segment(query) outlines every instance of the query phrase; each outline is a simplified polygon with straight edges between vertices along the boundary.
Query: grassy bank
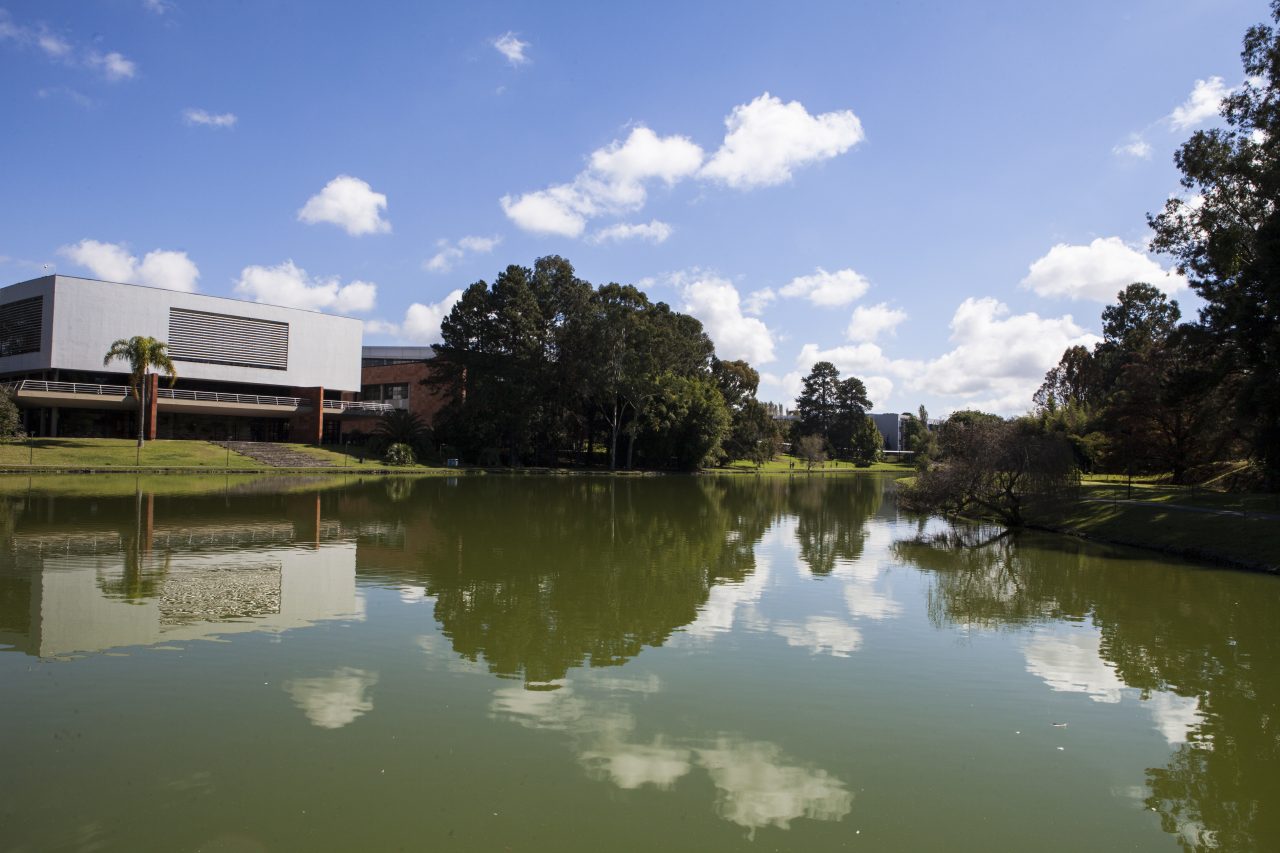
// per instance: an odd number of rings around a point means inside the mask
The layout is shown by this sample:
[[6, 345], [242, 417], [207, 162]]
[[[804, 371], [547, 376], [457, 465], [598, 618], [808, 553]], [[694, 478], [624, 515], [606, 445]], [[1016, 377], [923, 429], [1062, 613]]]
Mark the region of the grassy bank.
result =
[[274, 468], [248, 457], [208, 442], [191, 440], [154, 440], [148, 442], [139, 450], [134, 439], [54, 438], [38, 438], [24, 441], [0, 444], [0, 470], [14, 473], [31, 471], [66, 472], [135, 471], [198, 471], [275, 472], [288, 471], [322, 472], [337, 469], [344, 471], [384, 471], [425, 473], [445, 470], [421, 466], [391, 468], [373, 460], [365, 462], [349, 454], [302, 444], [289, 444], [285, 446], [329, 463], [331, 468], [305, 469], [288, 469]]
[[759, 466], [747, 461], [738, 461], [706, 470], [710, 472], [723, 473], [798, 474], [817, 474], [874, 472], [878, 473], [889, 472], [908, 474], [914, 471], [914, 467], [910, 464], [891, 462], [877, 462], [865, 467], [859, 467], [848, 461], [828, 461], [809, 469], [804, 461], [796, 457], [784, 454]]

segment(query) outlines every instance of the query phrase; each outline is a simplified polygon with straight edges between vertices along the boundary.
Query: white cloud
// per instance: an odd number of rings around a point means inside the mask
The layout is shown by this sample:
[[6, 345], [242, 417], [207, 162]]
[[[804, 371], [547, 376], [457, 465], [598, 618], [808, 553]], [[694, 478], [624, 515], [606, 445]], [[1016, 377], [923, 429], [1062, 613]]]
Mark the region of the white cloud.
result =
[[844, 305], [854, 301], [864, 295], [870, 286], [870, 282], [863, 276], [850, 268], [829, 272], [819, 267], [814, 274], [795, 278], [780, 290], [781, 295], [791, 297], [804, 297], [817, 306], [835, 306]]
[[492, 40], [491, 44], [497, 50], [514, 66], [522, 65], [530, 61], [525, 52], [530, 45], [528, 42], [520, 40], [514, 33], [510, 31]]
[[387, 198], [385, 194], [374, 192], [369, 184], [362, 180], [348, 175], [340, 175], [328, 183], [320, 192], [310, 198], [298, 213], [298, 220], [310, 224], [327, 222], [340, 226], [352, 236], [391, 231], [391, 224], [380, 215], [387, 206]]
[[721, 737], [710, 747], [696, 750], [698, 763], [707, 770], [718, 791], [716, 809], [720, 817], [752, 830], [771, 825], [786, 830], [792, 820], [802, 817], [818, 820], [839, 820], [851, 811], [853, 796], [841, 780], [820, 769], [785, 764], [781, 749], [773, 743], [740, 741]]
[[168, 12], [173, 7], [165, 0], [143, 0], [143, 6], [149, 11], [158, 15], [162, 15]]
[[83, 67], [98, 71], [110, 82], [133, 78], [137, 72], [137, 64], [117, 52], [101, 53], [95, 50], [84, 50], [62, 37], [50, 31], [42, 25], [34, 28], [15, 23], [7, 10], [0, 9], [0, 40], [8, 40], [24, 46], [34, 46], [49, 58], [69, 65]]
[[184, 251], [155, 250], [146, 254], [140, 262], [123, 244], [114, 244], [85, 239], [76, 244], [62, 247], [57, 252], [75, 263], [88, 269], [97, 277], [104, 280], [138, 284], [184, 292], [196, 292], [200, 272]]
[[862, 378], [865, 374], [899, 369], [899, 363], [889, 360], [879, 345], [869, 342], [864, 342], [826, 349], [822, 349], [815, 344], [804, 344], [797, 357], [796, 363], [807, 371], [812, 365], [820, 361], [829, 361], [843, 374], [850, 374]]
[[1186, 279], [1174, 272], [1166, 270], [1142, 251], [1127, 244], [1118, 237], [1095, 238], [1089, 245], [1058, 244], [1030, 265], [1028, 274], [1021, 282], [1021, 286], [1045, 297], [1066, 297], [1072, 299], [1091, 299], [1102, 302], [1112, 302], [1118, 293], [1131, 283], [1146, 282], [1171, 295], [1187, 287]]
[[235, 287], [235, 292], [256, 302], [312, 310], [324, 310], [343, 314], [371, 311], [376, 303], [377, 286], [373, 283], [356, 280], [344, 285], [338, 277], [312, 278], [291, 260], [273, 267], [249, 266], [244, 268]]
[[597, 244], [605, 242], [617, 242], [633, 239], [641, 239], [656, 244], [663, 243], [671, 234], [673, 230], [670, 225], [655, 219], [646, 224], [642, 223], [619, 223], [597, 231], [589, 238], [589, 242]]
[[727, 131], [723, 144], [712, 156], [700, 172], [702, 176], [740, 189], [779, 184], [791, 179], [793, 169], [842, 154], [865, 138], [861, 122], [852, 111], [847, 110], [812, 116], [798, 100], [786, 104], [766, 92], [749, 103], [737, 106], [725, 120]]
[[342, 667], [325, 677], [291, 679], [282, 686], [313, 725], [326, 729], [339, 729], [351, 723], [374, 708], [368, 693], [378, 682], [378, 673], [350, 667]]
[[[703, 275], [679, 286], [685, 301], [683, 310], [702, 321], [719, 357], [727, 360], [744, 359], [753, 364], [764, 364], [774, 360], [774, 346], [772, 333], [761, 320], [743, 315], [738, 291], [730, 281], [711, 275]], [[677, 283], [682, 277], [676, 276]]]
[[469, 253], [474, 254], [488, 254], [501, 243], [502, 238], [496, 235], [491, 237], [477, 236], [466, 236], [460, 239], [454, 245], [444, 238], [436, 242], [440, 250], [423, 264], [424, 269], [431, 272], [448, 272]]
[[397, 323], [381, 320], [364, 320], [364, 331], [368, 334], [385, 335], [417, 344], [432, 344], [441, 342], [440, 326], [442, 321], [449, 313], [456, 302], [461, 298], [463, 291], [456, 288], [438, 302], [433, 304], [413, 303], [407, 308], [403, 322]]
[[112, 82], [133, 78], [137, 74], [137, 64], [117, 52], [112, 52], [101, 54], [95, 52], [88, 55], [86, 62], [89, 66], [98, 70], [105, 76], [107, 80]]
[[1151, 159], [1152, 151], [1152, 146], [1137, 134], [1133, 134], [1126, 143], [1113, 147], [1112, 152], [1117, 156], [1123, 156], [1147, 160]]
[[231, 128], [238, 122], [238, 117], [232, 113], [213, 114], [203, 109], [189, 108], [183, 112], [184, 121], [189, 125], [200, 125], [218, 128]]
[[859, 306], [854, 310], [846, 333], [848, 338], [855, 341], [873, 341], [883, 333], [892, 333], [899, 324], [907, 319], [907, 315], [903, 310], [891, 308], [885, 303], [880, 303], [873, 306]]
[[757, 316], [762, 314], [770, 304], [777, 299], [777, 293], [770, 288], [764, 288], [753, 291], [747, 295], [743, 303], [743, 309], [745, 313]]
[[1076, 344], [1091, 346], [1100, 340], [1077, 325], [1070, 315], [1043, 318], [1034, 313], [1011, 315], [1007, 306], [993, 298], [971, 298], [958, 307], [951, 322], [953, 349], [921, 365], [897, 360], [889, 368], [906, 378], [908, 387], [947, 397], [958, 398], [962, 405], [978, 407], [1000, 414], [1009, 414], [1026, 411], [1032, 396], [1047, 370], [1057, 363], [1065, 349]]
[[1100, 633], [1080, 630], [1057, 636], [1039, 633], [1024, 644], [1023, 651], [1026, 661], [1026, 671], [1039, 677], [1054, 691], [1086, 694], [1095, 702], [1112, 704], [1120, 702], [1125, 684], [1118, 676], [1114, 666], [1102, 658]]
[[588, 167], [571, 182], [516, 196], [505, 195], [499, 201], [505, 213], [519, 227], [530, 232], [575, 237], [581, 236], [588, 219], [605, 215], [626, 213], [642, 208], [647, 199], [646, 181], [659, 180], [670, 185], [695, 173], [702, 160], [702, 149], [683, 136], [661, 137], [645, 126], [633, 128], [625, 141], [615, 141], [591, 154]]
[[1232, 93], [1232, 89], [1226, 86], [1222, 77], [1214, 76], [1206, 80], [1196, 80], [1192, 91], [1186, 101], [1174, 109], [1168, 118], [1172, 128], [1176, 130], [1184, 130], [1200, 124], [1218, 115], [1221, 107], [1221, 101]]
[[518, 195], [506, 194], [499, 201], [506, 215], [521, 229], [537, 233], [580, 237], [589, 219], [639, 210], [647, 200], [646, 182], [659, 179], [669, 186], [695, 176], [743, 189], [786, 182], [795, 168], [842, 154], [864, 137], [859, 119], [849, 110], [811, 116], [799, 102], [786, 103], [766, 93], [747, 104], [737, 106], [725, 120], [727, 132], [720, 149], [704, 163], [704, 150], [687, 137], [676, 135], [661, 137], [643, 125], [634, 127], [625, 141], [616, 141], [591, 153], [587, 168], [569, 182]]

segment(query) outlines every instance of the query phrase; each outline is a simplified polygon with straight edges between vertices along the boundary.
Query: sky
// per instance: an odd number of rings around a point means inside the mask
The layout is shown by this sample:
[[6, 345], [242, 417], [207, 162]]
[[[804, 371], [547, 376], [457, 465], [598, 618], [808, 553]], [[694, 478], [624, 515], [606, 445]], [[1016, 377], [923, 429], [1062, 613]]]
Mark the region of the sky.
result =
[[721, 358], [746, 358], [761, 374], [760, 399], [790, 404], [814, 361], [827, 360], [866, 383], [876, 411], [1027, 411], [1032, 394], [1067, 346], [1098, 341], [1101, 309], [1129, 282], [1146, 280], [1177, 299], [1191, 318], [1200, 303], [1166, 258], [1149, 253], [1146, 217], [1181, 189], [1172, 153], [1194, 130], [1218, 124], [1217, 103], [1243, 80], [1238, 53], [1246, 27], [1268, 19], [1263, 0], [1081, 0], [1067, 4], [1012, 2], [579, 3], [199, 2], [192, 0], [0, 1], [0, 285], [57, 272], [346, 314], [364, 320], [366, 344], [436, 343], [441, 319], [465, 286], [545, 255], [562, 255], [591, 283], [628, 282], [702, 321]]

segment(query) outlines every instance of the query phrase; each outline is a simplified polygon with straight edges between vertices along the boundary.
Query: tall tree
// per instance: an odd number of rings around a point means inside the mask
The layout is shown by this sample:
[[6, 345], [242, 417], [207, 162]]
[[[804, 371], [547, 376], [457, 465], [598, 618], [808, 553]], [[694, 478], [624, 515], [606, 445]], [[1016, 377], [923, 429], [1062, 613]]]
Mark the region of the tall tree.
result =
[[839, 404], [839, 371], [830, 361], [821, 361], [814, 364], [810, 372], [804, 379], [801, 393], [796, 400], [797, 435], [817, 434], [829, 440], [831, 430], [835, 423]]
[[[1224, 100], [1221, 113], [1227, 127], [1196, 131], [1174, 155], [1188, 197], [1168, 199], [1162, 212], [1147, 218], [1155, 233], [1151, 248], [1171, 254], [1205, 304], [1199, 319], [1220, 341], [1216, 361], [1220, 374], [1240, 378], [1239, 410], [1251, 423], [1253, 452], [1262, 462], [1270, 488], [1280, 490], [1280, 203], [1280, 35], [1274, 27], [1262, 23], [1247, 30], [1242, 53], [1245, 82]], [[1271, 20], [1280, 24], [1280, 0], [1272, 0]]]
[[138, 447], [142, 446], [145, 440], [145, 384], [152, 369], [162, 371], [169, 378], [171, 387], [176, 383], [177, 371], [169, 354], [165, 343], [148, 336], [135, 336], [128, 339], [119, 339], [112, 343], [103, 360], [104, 368], [116, 359], [128, 361], [130, 366], [130, 385], [139, 402]]

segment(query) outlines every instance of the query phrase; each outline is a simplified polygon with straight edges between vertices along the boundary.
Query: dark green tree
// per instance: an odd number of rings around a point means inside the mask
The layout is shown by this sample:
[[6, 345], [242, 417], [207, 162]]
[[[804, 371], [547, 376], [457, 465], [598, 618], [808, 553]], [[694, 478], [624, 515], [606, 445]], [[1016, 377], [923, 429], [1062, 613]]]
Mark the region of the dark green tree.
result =
[[802, 391], [796, 401], [797, 428], [799, 435], [818, 434], [829, 441], [831, 429], [835, 424], [839, 406], [839, 372], [832, 362], [821, 361], [814, 364], [810, 372], [803, 380]]
[[[1239, 379], [1238, 409], [1249, 425], [1252, 452], [1262, 463], [1270, 489], [1280, 489], [1280, 204], [1280, 35], [1275, 27], [1263, 23], [1250, 28], [1244, 38], [1242, 57], [1245, 81], [1223, 102], [1222, 115], [1226, 126], [1195, 132], [1174, 155], [1188, 198], [1170, 198], [1160, 213], [1147, 218], [1154, 231], [1153, 250], [1170, 253], [1205, 304], [1199, 320], [1218, 340], [1215, 364], [1220, 375]], [[1271, 21], [1280, 23], [1280, 0], [1272, 0]]]

